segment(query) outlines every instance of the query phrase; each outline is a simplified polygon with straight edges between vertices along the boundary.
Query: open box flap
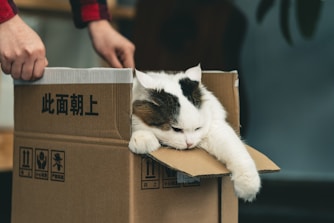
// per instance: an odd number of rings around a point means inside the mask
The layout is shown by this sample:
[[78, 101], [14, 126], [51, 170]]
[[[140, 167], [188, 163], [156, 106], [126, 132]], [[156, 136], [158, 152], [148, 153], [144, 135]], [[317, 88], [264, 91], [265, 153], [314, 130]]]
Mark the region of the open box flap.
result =
[[[226, 167], [226, 166], [204, 150], [203, 149], [181, 150], [177, 150], [169, 148], [163, 147], [151, 153], [150, 152], [149, 156], [172, 169], [182, 172], [190, 176], [195, 177], [200, 177], [221, 176], [230, 174], [230, 171]], [[251, 147], [246, 144], [248, 151], [252, 157], [256, 164], [257, 168], [259, 172], [275, 172], [281, 170], [278, 166], [266, 156], [260, 152]]]

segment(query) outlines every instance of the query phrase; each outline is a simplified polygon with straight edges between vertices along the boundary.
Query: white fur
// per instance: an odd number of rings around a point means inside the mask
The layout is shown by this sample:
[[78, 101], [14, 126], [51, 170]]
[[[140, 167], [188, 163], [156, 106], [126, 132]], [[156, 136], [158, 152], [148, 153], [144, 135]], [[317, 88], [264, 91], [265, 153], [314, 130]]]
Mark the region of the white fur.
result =
[[151, 152], [159, 148], [161, 143], [177, 149], [186, 149], [193, 148], [197, 146], [203, 148], [222, 162], [226, 164], [227, 168], [231, 171], [236, 195], [246, 201], [253, 201], [261, 186], [260, 178], [254, 162], [247, 151], [243, 143], [233, 129], [226, 121], [226, 112], [216, 97], [210, 92], [206, 90], [204, 86], [200, 85], [204, 94], [202, 98], [203, 103], [199, 109], [186, 99], [183, 95], [177, 80], [183, 77], [188, 77], [192, 80], [201, 81], [201, 70], [199, 65], [177, 75], [168, 75], [164, 73], [149, 73], [145, 74], [137, 71], [137, 77], [135, 80], [133, 88], [133, 101], [147, 99], [145, 92], [145, 88], [162, 89], [178, 97], [181, 106], [177, 126], [172, 127], [183, 129], [182, 133], [172, 130], [166, 131], [156, 128], [148, 126], [135, 115], [132, 116], [132, 136], [130, 140], [129, 147], [131, 151], [142, 154]]

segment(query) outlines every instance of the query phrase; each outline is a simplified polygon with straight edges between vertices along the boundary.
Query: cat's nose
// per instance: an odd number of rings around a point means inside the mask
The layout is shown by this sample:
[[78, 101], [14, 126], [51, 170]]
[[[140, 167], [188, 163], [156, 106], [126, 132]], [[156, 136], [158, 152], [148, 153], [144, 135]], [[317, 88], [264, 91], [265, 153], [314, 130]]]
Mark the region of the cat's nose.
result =
[[187, 143], [187, 148], [191, 148], [193, 145], [193, 143], [188, 143], [187, 141], [186, 145]]

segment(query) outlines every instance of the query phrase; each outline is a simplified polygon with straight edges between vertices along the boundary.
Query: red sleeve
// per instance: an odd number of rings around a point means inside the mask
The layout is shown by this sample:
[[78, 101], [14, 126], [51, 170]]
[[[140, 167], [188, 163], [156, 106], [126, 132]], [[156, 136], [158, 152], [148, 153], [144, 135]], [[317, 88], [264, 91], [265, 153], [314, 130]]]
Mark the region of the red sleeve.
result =
[[14, 4], [13, 0], [0, 0], [0, 23], [4, 22], [8, 20], [16, 15], [18, 10], [17, 9], [16, 5]]
[[72, 9], [74, 23], [77, 28], [82, 28], [87, 26], [88, 22], [96, 20], [106, 19], [111, 21], [111, 17], [109, 13], [106, 0], [70, 0], [71, 5]]

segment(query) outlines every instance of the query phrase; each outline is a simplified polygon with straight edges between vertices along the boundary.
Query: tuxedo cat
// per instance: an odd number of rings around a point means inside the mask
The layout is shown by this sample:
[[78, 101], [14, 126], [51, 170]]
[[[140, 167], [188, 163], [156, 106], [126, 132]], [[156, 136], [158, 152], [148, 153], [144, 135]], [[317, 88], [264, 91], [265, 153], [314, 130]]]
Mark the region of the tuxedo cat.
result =
[[224, 163], [231, 172], [236, 195], [246, 201], [252, 201], [260, 189], [261, 183], [255, 164], [239, 137], [232, 128], [226, 121], [226, 112], [221, 104], [215, 96], [205, 88], [201, 82], [202, 71], [199, 65], [183, 72], [172, 74], [168, 74], [164, 72], [152, 72], [144, 73], [136, 70], [136, 77], [133, 84], [133, 94], [132, 135], [129, 144], [129, 149], [135, 153], [142, 154], [148, 153], [157, 149], [162, 145], [168, 146], [180, 150], [198, 147], [202, 148], [214, 156], [220, 161]]

